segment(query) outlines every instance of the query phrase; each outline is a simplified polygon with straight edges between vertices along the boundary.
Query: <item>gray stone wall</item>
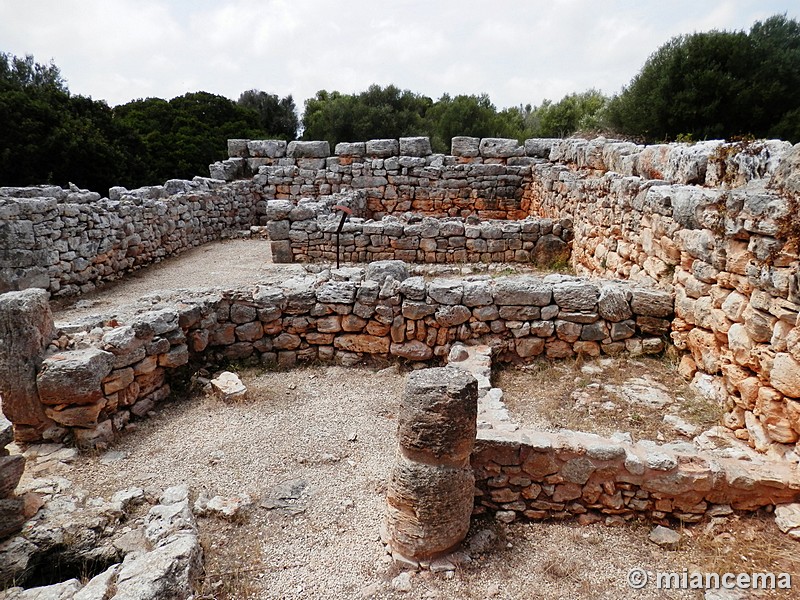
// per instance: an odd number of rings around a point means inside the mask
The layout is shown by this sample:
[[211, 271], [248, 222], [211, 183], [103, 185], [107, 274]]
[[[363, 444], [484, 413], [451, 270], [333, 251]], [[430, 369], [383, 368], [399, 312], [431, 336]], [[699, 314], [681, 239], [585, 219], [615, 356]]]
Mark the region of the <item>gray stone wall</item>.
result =
[[[426, 280], [422, 277], [409, 277], [404, 262], [373, 262], [367, 269], [349, 268], [285, 282], [283, 286], [210, 293], [125, 316], [117, 316], [113, 327], [95, 322], [64, 327], [49, 348], [37, 373], [38, 392], [46, 416], [58, 425], [47, 430], [50, 438], [71, 437], [83, 447], [106, 443], [133, 418], [143, 417], [170, 394], [173, 379], [187, 376], [185, 365], [198, 362], [251, 361], [288, 368], [300, 361], [318, 360], [346, 365], [402, 359], [419, 362], [443, 362], [455, 340], [481, 342], [495, 346], [502, 360], [527, 360], [540, 355], [555, 359], [581, 355], [658, 353], [664, 349], [663, 335], [669, 328], [673, 303], [668, 293], [617, 282], [583, 281], [562, 275]], [[14, 405], [15, 397], [3, 398], [4, 407]]]
[[109, 199], [87, 191], [70, 191], [55, 187], [23, 188], [0, 188], [0, 292], [40, 287], [60, 296], [89, 292], [100, 283], [118, 278], [134, 270], [207, 242], [234, 235], [241, 230], [247, 230], [254, 221], [256, 198], [248, 182], [227, 183], [199, 178], [194, 181], [169, 181], [164, 185], [130, 191], [112, 187]]
[[770, 140], [746, 148], [714, 142], [704, 144], [643, 147], [600, 139], [591, 141], [569, 139], [554, 145], [550, 156], [564, 162], [535, 164], [530, 193], [532, 214], [556, 218], [570, 217], [574, 223], [572, 262], [577, 274], [654, 283], [675, 293], [675, 316], [671, 335], [676, 346], [687, 351], [680, 370], [726, 406], [725, 424], [758, 450], [799, 460], [795, 447], [800, 440], [800, 263], [798, 248], [800, 201], [795, 182], [800, 147]]
[[648, 441], [632, 442], [570, 431], [551, 433], [527, 429], [503, 436], [480, 430], [471, 462], [476, 476], [476, 514], [491, 511], [500, 521], [511, 522], [518, 518], [535, 520], [576, 518], [586, 524], [602, 521], [612, 524], [639, 518], [664, 522], [674, 519], [687, 523], [699, 522], [707, 514], [730, 514], [733, 509], [750, 511], [778, 504], [796, 501], [800, 482], [794, 465], [788, 462], [739, 460], [701, 452], [690, 444], [658, 444]]

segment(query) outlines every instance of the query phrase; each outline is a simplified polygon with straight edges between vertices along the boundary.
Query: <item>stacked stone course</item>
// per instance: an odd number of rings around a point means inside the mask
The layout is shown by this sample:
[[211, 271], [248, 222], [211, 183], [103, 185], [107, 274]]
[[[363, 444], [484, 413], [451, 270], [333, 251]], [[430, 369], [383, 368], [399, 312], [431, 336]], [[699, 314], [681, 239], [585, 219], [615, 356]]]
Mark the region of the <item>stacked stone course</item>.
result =
[[647, 441], [636, 443], [570, 431], [552, 433], [530, 430], [522, 430], [504, 436], [480, 430], [471, 462], [476, 475], [476, 514], [492, 510], [500, 521], [510, 522], [520, 517], [534, 520], [578, 518], [583, 524], [605, 520], [610, 524], [641, 517], [663, 522], [675, 519], [687, 523], [699, 522], [707, 513], [730, 514], [731, 510], [751, 511], [776, 504], [795, 502], [800, 492], [800, 481], [793, 466], [788, 462], [752, 461], [722, 457], [698, 451], [691, 443], [659, 444]]
[[601, 139], [593, 140], [566, 140], [553, 145], [550, 157], [564, 162], [535, 165], [530, 197], [532, 214], [558, 219], [568, 216], [575, 222], [572, 261], [578, 274], [649, 282], [673, 291], [676, 299], [672, 338], [677, 347], [688, 351], [681, 364], [682, 374], [699, 382], [727, 408], [724, 424], [758, 450], [798, 458], [794, 448], [800, 439], [800, 267], [798, 256], [798, 187], [795, 180], [800, 146], [774, 141], [755, 143], [753, 147], [712, 142], [693, 146], [679, 145], [643, 147]]
[[[540, 355], [550, 358], [662, 352], [672, 313], [671, 298], [668, 293], [617, 282], [588, 282], [562, 275], [513, 277], [424, 280], [421, 276], [409, 277], [404, 262], [375, 262], [366, 269], [350, 268], [288, 281], [282, 286], [208, 293], [154, 310], [101, 323], [93, 322], [69, 328], [72, 334], [61, 332], [34, 376], [40, 403], [47, 418], [55, 424], [46, 433], [51, 438], [63, 438], [70, 432], [80, 446], [104, 444], [133, 417], [143, 417], [170, 394], [170, 386], [175, 377], [186, 378], [185, 365], [210, 362], [253, 360], [288, 368], [300, 361], [319, 360], [348, 365], [367, 360], [443, 361], [455, 341], [492, 344], [504, 360], [527, 360]], [[31, 439], [44, 429], [20, 423], [17, 428], [19, 438]], [[13, 394], [3, 401], [13, 411]]]

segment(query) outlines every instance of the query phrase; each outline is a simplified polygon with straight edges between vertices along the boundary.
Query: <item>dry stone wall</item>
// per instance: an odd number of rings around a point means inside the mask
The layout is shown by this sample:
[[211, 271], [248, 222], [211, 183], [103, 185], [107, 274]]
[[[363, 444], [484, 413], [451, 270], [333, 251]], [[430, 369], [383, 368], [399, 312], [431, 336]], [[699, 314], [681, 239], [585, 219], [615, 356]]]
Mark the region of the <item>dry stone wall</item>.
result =
[[82, 190], [45, 186], [34, 188], [0, 188], [0, 292], [38, 287], [63, 297], [93, 290], [100, 283], [118, 278], [129, 272], [210, 241], [232, 236], [241, 230], [248, 230], [254, 219], [256, 198], [248, 181], [231, 183], [197, 178], [193, 181], [170, 180], [164, 185], [130, 191], [112, 187], [109, 198], [100, 198], [99, 194]]
[[257, 191], [266, 199], [286, 199], [296, 203], [303, 198], [323, 196], [346, 191], [362, 191], [366, 197], [367, 217], [378, 219], [384, 216], [409, 212], [436, 217], [459, 216], [476, 216], [482, 219], [522, 219], [528, 214], [525, 194], [531, 174], [530, 165], [545, 153], [541, 145], [523, 147], [517, 140], [461, 137], [453, 138], [451, 156], [432, 153], [428, 137], [417, 137], [337, 144], [332, 155], [327, 142], [285, 142], [273, 140], [229, 140], [230, 159], [210, 166], [212, 176], [228, 180], [252, 175]]
[[507, 436], [483, 430], [479, 432], [471, 463], [476, 475], [476, 513], [492, 511], [497, 519], [508, 523], [520, 517], [537, 520], [576, 518], [586, 524], [604, 520], [610, 524], [641, 517], [657, 521], [676, 519], [688, 523], [698, 522], [707, 514], [725, 515], [736, 509], [750, 511], [777, 504], [794, 502], [800, 493], [800, 480], [793, 465], [787, 462], [749, 460], [703, 453], [688, 443], [662, 444], [646, 441], [634, 444], [629, 441], [570, 431], [554, 433], [523, 429]]
[[800, 282], [797, 167], [800, 146], [793, 148], [783, 142], [766, 142], [749, 145], [713, 143], [647, 147], [599, 139], [594, 141], [566, 140], [553, 145], [550, 156], [559, 162], [534, 165], [530, 196], [532, 214], [554, 218], [570, 217], [575, 222], [572, 261], [578, 274], [647, 281], [674, 292], [675, 304], [672, 338], [676, 346], [687, 351], [680, 368], [687, 378], [693, 378], [727, 407], [725, 424], [756, 448], [798, 459], [794, 448], [800, 438]]
[[[350, 365], [363, 361], [408, 360], [442, 362], [455, 341], [492, 344], [502, 360], [527, 360], [539, 355], [555, 359], [581, 355], [661, 353], [673, 312], [670, 293], [618, 282], [585, 281], [562, 275], [430, 280], [408, 276], [407, 266], [399, 261], [374, 262], [367, 269], [347, 268], [287, 281], [283, 285], [202, 294], [142, 312], [62, 327], [34, 376], [42, 409], [54, 425], [46, 430], [50, 440], [72, 437], [79, 446], [105, 444], [133, 418], [144, 417], [160, 402], [169, 398], [173, 381], [185, 379], [191, 369], [208, 362], [253, 361], [289, 368], [299, 361], [318, 360]], [[42, 434], [41, 428], [15, 422], [18, 438], [28, 440]], [[3, 396], [4, 407], [13, 407], [17, 396]]]

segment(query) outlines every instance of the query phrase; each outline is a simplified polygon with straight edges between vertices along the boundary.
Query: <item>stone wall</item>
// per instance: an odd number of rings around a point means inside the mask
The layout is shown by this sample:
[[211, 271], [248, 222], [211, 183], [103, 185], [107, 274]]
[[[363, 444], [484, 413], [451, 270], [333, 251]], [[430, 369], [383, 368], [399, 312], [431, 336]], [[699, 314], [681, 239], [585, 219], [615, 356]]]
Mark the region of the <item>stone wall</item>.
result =
[[[582, 281], [568, 276], [441, 279], [427, 281], [422, 277], [409, 277], [405, 263], [391, 261], [372, 263], [367, 269], [349, 268], [287, 281], [280, 287], [266, 287], [202, 294], [137, 314], [119, 315], [113, 320], [63, 328], [52, 343], [35, 377], [39, 398], [47, 418], [56, 423], [46, 433], [52, 440], [72, 436], [78, 445], [91, 446], [106, 442], [132, 418], [145, 416], [158, 403], [169, 397], [173, 381], [185, 380], [191, 370], [201, 364], [229, 361], [254, 361], [289, 368], [299, 361], [320, 360], [349, 365], [364, 361], [404, 360], [442, 362], [455, 340], [493, 345], [501, 360], [527, 360], [540, 355], [552, 358], [629, 352], [635, 354], [662, 352], [672, 313], [672, 299], [668, 293], [621, 282]], [[21, 423], [16, 425], [17, 439], [32, 440], [41, 431]], [[3, 398], [4, 407], [13, 406], [16, 397]]]
[[365, 263], [382, 260], [400, 260], [419, 263], [479, 263], [500, 262], [533, 264], [544, 268], [563, 267], [569, 264], [569, 244], [572, 234], [572, 221], [567, 218], [554, 222], [550, 219], [527, 218], [520, 221], [503, 221], [456, 217], [442, 218], [412, 216], [404, 217], [384, 216], [380, 221], [349, 218], [339, 231], [342, 212], [317, 214], [310, 218], [302, 218], [306, 213], [300, 209], [320, 203], [301, 201], [297, 206], [286, 200], [267, 201], [267, 214], [271, 216], [267, 226], [274, 262], [336, 262], [338, 245], [339, 258], [344, 262]]
[[800, 480], [793, 465], [787, 462], [747, 460], [699, 452], [691, 443], [659, 444], [647, 441], [636, 443], [570, 431], [551, 433], [533, 430], [522, 430], [506, 436], [479, 430], [471, 461], [476, 477], [476, 513], [492, 511], [500, 521], [510, 522], [518, 518], [539, 520], [577, 518], [584, 524], [605, 520], [609, 523], [641, 517], [657, 521], [676, 519], [689, 523], [700, 521], [706, 514], [729, 515], [732, 510], [752, 510], [777, 504], [794, 502], [800, 493]]
[[337, 144], [332, 156], [327, 142], [285, 142], [274, 140], [229, 140], [230, 159], [210, 166], [212, 176], [228, 180], [252, 176], [257, 190], [265, 199], [287, 199], [296, 204], [302, 198], [323, 196], [344, 191], [364, 191], [367, 201], [367, 217], [378, 219], [385, 215], [400, 214], [408, 211], [427, 216], [476, 216], [482, 219], [521, 219], [527, 215], [526, 189], [531, 175], [530, 165], [546, 155], [550, 148], [540, 140], [531, 140], [532, 144], [520, 145], [517, 140], [461, 137], [453, 138], [451, 155], [432, 154], [429, 138], [417, 137]]
[[554, 218], [570, 217], [575, 222], [572, 261], [578, 274], [651, 282], [674, 292], [676, 319], [672, 323], [674, 345], [687, 351], [681, 366], [684, 376], [694, 378], [726, 406], [725, 424], [759, 450], [784, 454], [793, 449], [800, 435], [800, 264], [798, 257], [798, 187], [795, 183], [800, 145], [792, 150], [785, 142], [767, 142], [744, 145], [703, 144], [642, 147], [600, 139], [591, 141], [568, 139], [553, 146], [551, 157], [563, 162], [534, 164], [530, 196], [532, 214]]
[[248, 181], [230, 183], [197, 178], [192, 181], [171, 180], [164, 185], [129, 191], [122, 188], [111, 188], [109, 198], [101, 198], [99, 194], [82, 190], [45, 186], [33, 188], [0, 188], [0, 292], [40, 287], [62, 297], [91, 291], [99, 284], [204, 243], [235, 235], [239, 230], [248, 230], [254, 219], [256, 200]]

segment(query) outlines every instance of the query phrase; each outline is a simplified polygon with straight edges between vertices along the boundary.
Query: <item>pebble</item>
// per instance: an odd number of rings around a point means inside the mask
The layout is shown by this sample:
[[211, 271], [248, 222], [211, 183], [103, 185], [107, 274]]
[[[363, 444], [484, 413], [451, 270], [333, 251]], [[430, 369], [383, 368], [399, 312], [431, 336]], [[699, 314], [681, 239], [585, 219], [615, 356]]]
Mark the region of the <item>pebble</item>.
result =
[[411, 572], [403, 572], [398, 575], [392, 579], [391, 585], [394, 590], [404, 593], [410, 592], [412, 588]]

